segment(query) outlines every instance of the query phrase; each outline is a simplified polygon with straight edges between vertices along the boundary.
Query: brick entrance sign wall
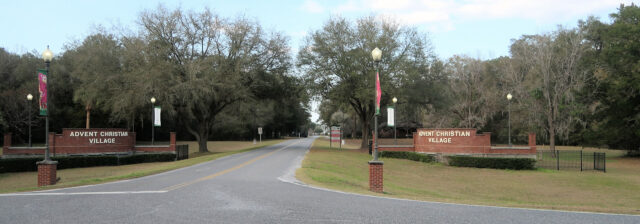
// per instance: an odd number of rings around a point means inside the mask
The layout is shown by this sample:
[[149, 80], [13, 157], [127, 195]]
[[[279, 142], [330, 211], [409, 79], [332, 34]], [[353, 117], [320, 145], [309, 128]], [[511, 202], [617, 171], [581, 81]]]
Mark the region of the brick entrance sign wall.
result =
[[[154, 145], [136, 146], [136, 132], [127, 132], [127, 129], [111, 128], [105, 128], [103, 129], [63, 129], [62, 134], [49, 133], [49, 146], [51, 155], [80, 155], [103, 154], [131, 154], [135, 152], [175, 152], [176, 144], [176, 139], [175, 132], [170, 132], [170, 141], [169, 145]], [[40, 155], [44, 155], [44, 147], [11, 147], [11, 132], [4, 136], [3, 156], [17, 156]]]
[[491, 134], [489, 133], [477, 134], [475, 129], [418, 129], [416, 133], [414, 133], [414, 144], [416, 152], [443, 153], [450, 154], [485, 153], [489, 153], [491, 146]]
[[52, 152], [58, 154], [84, 154], [111, 152], [130, 152], [135, 144], [135, 132], [129, 132], [125, 129], [117, 129], [63, 129], [62, 134], [56, 134], [53, 139], [55, 141], [53, 145]]
[[419, 129], [413, 133], [413, 146], [402, 146], [380, 145], [378, 151], [407, 151], [443, 155], [461, 155], [505, 157], [535, 157], [536, 153], [536, 137], [535, 133], [529, 133], [529, 145], [515, 146], [491, 146], [491, 133], [484, 133], [478, 134], [476, 129], [454, 128], [448, 129]]

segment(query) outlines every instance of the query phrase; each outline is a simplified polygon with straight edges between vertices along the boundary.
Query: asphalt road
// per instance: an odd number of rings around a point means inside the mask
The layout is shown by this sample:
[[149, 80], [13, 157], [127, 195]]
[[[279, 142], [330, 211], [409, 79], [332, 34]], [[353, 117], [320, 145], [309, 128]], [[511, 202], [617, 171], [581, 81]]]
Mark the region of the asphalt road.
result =
[[46, 191], [11, 194], [0, 194], [0, 223], [213, 223], [582, 223], [640, 223], [640, 216], [568, 212], [435, 203], [383, 198], [342, 193], [310, 187], [296, 181], [293, 175], [312, 142], [313, 138], [287, 141], [283, 143], [164, 173], [131, 180], [89, 186]]

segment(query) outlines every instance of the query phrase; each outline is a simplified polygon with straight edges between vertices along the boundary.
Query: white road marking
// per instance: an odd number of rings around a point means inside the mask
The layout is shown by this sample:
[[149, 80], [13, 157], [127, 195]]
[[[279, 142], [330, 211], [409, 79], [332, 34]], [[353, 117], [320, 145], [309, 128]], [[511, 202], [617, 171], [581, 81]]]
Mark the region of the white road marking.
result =
[[20, 193], [4, 194], [0, 194], [0, 197], [23, 196], [56, 196], [79, 195], [106, 195], [129, 194], [148, 194], [165, 193], [169, 191], [160, 190], [162, 191], [124, 191], [102, 192], [54, 192], [32, 193]]

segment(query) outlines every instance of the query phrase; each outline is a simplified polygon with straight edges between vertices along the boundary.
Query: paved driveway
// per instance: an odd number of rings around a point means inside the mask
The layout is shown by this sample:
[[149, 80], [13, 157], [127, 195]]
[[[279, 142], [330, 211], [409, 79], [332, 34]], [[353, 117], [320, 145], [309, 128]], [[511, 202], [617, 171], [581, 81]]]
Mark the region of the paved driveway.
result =
[[97, 185], [38, 192], [11, 194], [0, 194], [0, 223], [213, 223], [582, 223], [640, 223], [640, 216], [569, 212], [448, 204], [391, 199], [342, 193], [308, 187], [296, 182], [293, 174], [313, 141], [313, 137], [288, 141], [275, 145], [168, 172], [136, 179]]

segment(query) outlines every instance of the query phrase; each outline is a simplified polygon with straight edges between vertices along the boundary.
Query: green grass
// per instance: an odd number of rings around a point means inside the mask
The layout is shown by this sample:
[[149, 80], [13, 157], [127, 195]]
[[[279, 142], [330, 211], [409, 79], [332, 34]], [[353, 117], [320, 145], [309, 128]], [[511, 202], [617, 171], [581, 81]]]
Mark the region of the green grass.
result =
[[[569, 210], [616, 213], [640, 214], [640, 194], [637, 193], [640, 188], [640, 177], [637, 173], [640, 168], [640, 158], [625, 158], [616, 150], [606, 150], [608, 155], [607, 173], [592, 171], [560, 171], [544, 169], [524, 171], [485, 169], [452, 167], [439, 164], [424, 163], [400, 159], [384, 158], [384, 196], [429, 201], [516, 207]], [[364, 150], [344, 150], [328, 149], [328, 142], [324, 139], [317, 139], [296, 174], [298, 179], [309, 184], [342, 191], [373, 195], [379, 195], [368, 190], [368, 161], [372, 159]]]
[[218, 145], [217, 149], [224, 152], [195, 153], [190, 154], [190, 158], [185, 160], [170, 162], [163, 162], [136, 164], [120, 166], [112, 166], [81, 168], [68, 169], [58, 170], [56, 175], [62, 179], [55, 185], [43, 187], [37, 187], [37, 172], [4, 173], [0, 175], [0, 193], [19, 192], [24, 191], [43, 190], [102, 183], [120, 180], [129, 179], [151, 175], [193, 165], [213, 160], [229, 155], [248, 151], [265, 146], [279, 143], [284, 140], [271, 140], [264, 141], [260, 144], [254, 145], [250, 142], [241, 142], [237, 141], [231, 142], [211, 142], [210, 144]]

